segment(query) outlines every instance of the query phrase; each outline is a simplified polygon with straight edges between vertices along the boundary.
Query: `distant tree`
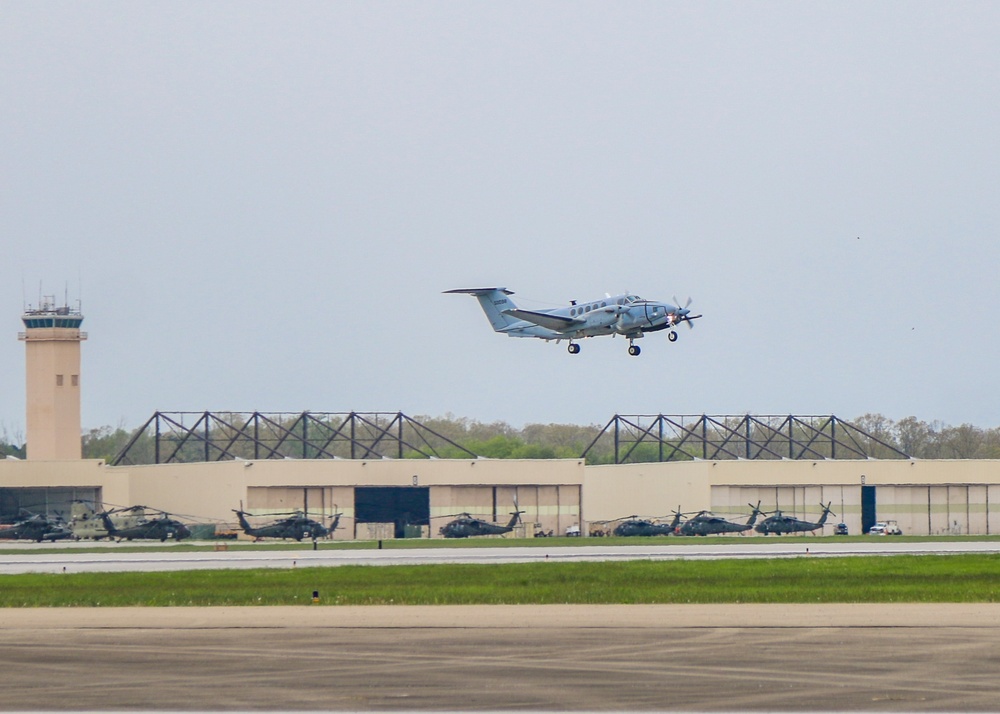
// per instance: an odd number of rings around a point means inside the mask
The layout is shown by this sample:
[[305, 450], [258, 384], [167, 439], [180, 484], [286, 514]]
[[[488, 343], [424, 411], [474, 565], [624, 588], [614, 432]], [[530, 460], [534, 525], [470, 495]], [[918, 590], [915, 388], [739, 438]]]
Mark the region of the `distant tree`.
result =
[[26, 458], [26, 445], [23, 433], [19, 432], [11, 433], [5, 424], [0, 423], [0, 458], [5, 458], [9, 456], [20, 459]]
[[967, 459], [976, 458], [979, 451], [984, 442], [982, 431], [970, 424], [963, 424], [957, 427], [948, 427], [941, 432], [944, 449], [944, 458]]
[[109, 463], [119, 453], [131, 437], [131, 433], [125, 430], [121, 423], [117, 428], [107, 426], [91, 429], [84, 434], [82, 440], [83, 459], [103, 459]]
[[926, 422], [920, 421], [915, 416], [908, 416], [896, 423], [895, 429], [897, 444], [901, 451], [913, 457], [922, 457], [934, 438], [932, 428]]

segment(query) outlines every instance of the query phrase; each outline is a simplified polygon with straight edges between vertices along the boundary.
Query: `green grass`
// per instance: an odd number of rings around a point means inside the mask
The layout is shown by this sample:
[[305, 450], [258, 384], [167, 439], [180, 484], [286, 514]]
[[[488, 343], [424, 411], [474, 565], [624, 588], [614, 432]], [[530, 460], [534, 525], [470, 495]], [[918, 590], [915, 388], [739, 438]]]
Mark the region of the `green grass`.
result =
[[156, 573], [33, 574], [0, 576], [0, 607], [293, 605], [310, 604], [312, 591], [318, 591], [323, 605], [532, 604], [738, 603], [893, 603], [1000, 602], [1000, 555], [952, 555], [703, 561], [643, 561], [620, 563], [540, 563], [493, 565], [350, 566], [326, 568], [196, 571]]

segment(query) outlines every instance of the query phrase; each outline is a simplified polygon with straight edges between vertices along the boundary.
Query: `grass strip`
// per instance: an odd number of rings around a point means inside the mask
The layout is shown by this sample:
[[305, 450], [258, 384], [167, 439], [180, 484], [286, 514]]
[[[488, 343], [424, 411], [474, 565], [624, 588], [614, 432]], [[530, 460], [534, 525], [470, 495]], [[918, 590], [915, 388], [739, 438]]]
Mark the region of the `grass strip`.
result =
[[448, 564], [440, 565], [194, 571], [141, 573], [30, 574], [0, 576], [0, 607], [309, 605], [313, 591], [319, 591], [321, 605], [582, 604], [757, 603], [951, 603], [1000, 601], [1000, 555], [969, 555], [770, 559], [766, 560], [685, 560], [609, 563]]

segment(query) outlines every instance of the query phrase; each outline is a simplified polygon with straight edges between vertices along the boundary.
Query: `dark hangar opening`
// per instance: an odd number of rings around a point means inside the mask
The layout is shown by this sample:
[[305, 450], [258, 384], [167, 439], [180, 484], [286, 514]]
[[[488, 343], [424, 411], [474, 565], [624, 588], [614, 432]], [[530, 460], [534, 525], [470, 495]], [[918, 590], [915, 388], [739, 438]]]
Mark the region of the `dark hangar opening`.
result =
[[358, 523], [394, 523], [396, 538], [408, 537], [406, 526], [430, 526], [430, 496], [428, 487], [356, 487], [355, 492], [355, 518]]
[[19, 520], [25, 511], [32, 513], [60, 516], [68, 522], [71, 517], [74, 503], [83, 503], [94, 509], [100, 504], [101, 496], [100, 488], [72, 487], [10, 487], [0, 489], [0, 523], [10, 523]]
[[865, 485], [861, 487], [861, 521], [862, 528], [861, 533], [865, 535], [876, 522], [877, 518], [877, 510], [876, 487]]

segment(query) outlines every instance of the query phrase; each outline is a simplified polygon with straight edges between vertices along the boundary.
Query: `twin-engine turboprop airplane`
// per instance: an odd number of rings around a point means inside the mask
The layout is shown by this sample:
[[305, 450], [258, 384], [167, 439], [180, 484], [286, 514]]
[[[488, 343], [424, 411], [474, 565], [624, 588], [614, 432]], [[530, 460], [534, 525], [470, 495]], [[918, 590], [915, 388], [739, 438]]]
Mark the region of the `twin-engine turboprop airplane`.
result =
[[569, 340], [568, 350], [570, 354], [580, 353], [580, 346], [575, 340], [595, 336], [620, 334], [629, 339], [628, 353], [633, 356], [639, 355], [641, 350], [634, 340], [643, 337], [645, 333], [668, 330], [668, 338], [672, 343], [678, 336], [674, 328], [685, 322], [693, 328], [693, 320], [702, 316], [689, 314], [690, 298], [684, 307], [662, 302], [650, 301], [633, 294], [626, 294], [585, 302], [572, 301], [568, 307], [534, 311], [518, 308], [509, 297], [514, 293], [504, 287], [447, 290], [448, 294], [465, 293], [476, 297], [495, 331], [514, 337], [532, 337], [548, 340]]

